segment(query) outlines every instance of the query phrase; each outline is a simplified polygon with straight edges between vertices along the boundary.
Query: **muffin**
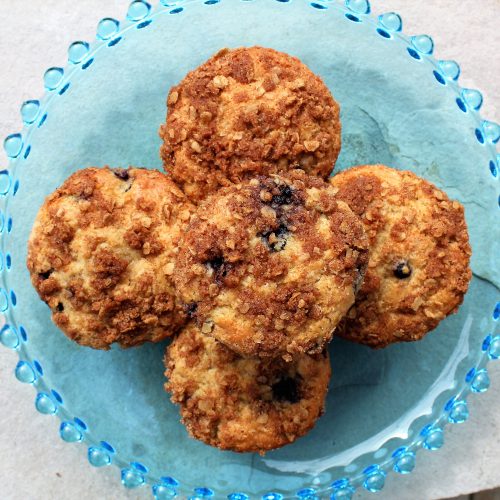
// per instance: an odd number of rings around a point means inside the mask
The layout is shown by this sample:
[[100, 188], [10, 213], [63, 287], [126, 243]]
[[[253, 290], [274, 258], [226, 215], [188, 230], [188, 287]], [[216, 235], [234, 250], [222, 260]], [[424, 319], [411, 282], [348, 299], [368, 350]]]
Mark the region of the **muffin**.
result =
[[289, 356], [300, 353], [319, 353], [331, 338], [338, 323], [353, 304], [356, 292], [361, 283], [367, 259], [367, 242], [361, 222], [345, 203], [335, 197], [333, 188], [321, 179], [309, 176], [299, 169], [282, 175], [259, 176], [247, 182], [222, 189], [199, 207], [180, 244], [174, 271], [176, 291], [188, 315], [194, 318], [203, 333], [212, 336], [240, 354], [246, 356]]
[[148, 341], [157, 342], [171, 335], [185, 324], [186, 315], [176, 302], [172, 277], [178, 241], [194, 209], [176, 185], [164, 174], [157, 171], [133, 168], [128, 169], [88, 168], [73, 173], [55, 193], [47, 197], [36, 218], [29, 241], [27, 264], [33, 285], [42, 299], [50, 306], [54, 323], [70, 338], [80, 344], [98, 349], [107, 349], [115, 341], [125, 348]]
[[191, 436], [212, 446], [238, 452], [264, 452], [291, 443], [309, 431], [323, 412], [330, 375], [330, 365], [327, 351], [313, 355], [300, 355], [292, 362], [288, 363], [281, 359], [243, 358], [214, 339], [202, 334], [192, 322], [180, 334], [168, 349], [165, 359], [168, 381], [165, 386], [173, 402], [179, 404], [183, 422]]
[[341, 147], [341, 129], [338, 105], [321, 79], [296, 58], [269, 48], [253, 47], [249, 48], [224, 49], [186, 76], [182, 82], [171, 89], [167, 100], [168, 112], [166, 123], [159, 129], [162, 141], [161, 154], [165, 168], [192, 201], [197, 203], [219, 188], [258, 175], [267, 175], [299, 167], [310, 174], [326, 178], [332, 170]]
[[377, 348], [386, 346], [395, 342], [419, 340], [428, 332], [436, 327], [441, 320], [458, 309], [467, 290], [471, 275], [469, 264], [471, 253], [463, 207], [459, 202], [450, 200], [444, 192], [429, 182], [408, 171], [400, 171], [381, 165], [369, 165], [352, 168], [335, 175], [329, 182], [338, 191], [337, 196], [346, 202], [361, 219], [370, 242], [370, 258], [364, 281], [355, 304], [339, 331], [339, 335], [351, 340]]

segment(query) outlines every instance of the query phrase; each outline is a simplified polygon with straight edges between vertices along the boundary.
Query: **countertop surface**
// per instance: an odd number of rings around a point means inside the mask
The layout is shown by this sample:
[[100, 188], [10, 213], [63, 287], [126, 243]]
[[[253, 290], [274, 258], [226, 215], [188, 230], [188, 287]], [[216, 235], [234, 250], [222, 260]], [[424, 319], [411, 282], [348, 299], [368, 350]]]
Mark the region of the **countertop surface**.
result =
[[[8, 500], [68, 500], [74, 498], [109, 500], [149, 498], [149, 490], [127, 491], [121, 486], [118, 468], [96, 469], [91, 467], [86, 460], [84, 447], [64, 443], [58, 436], [58, 419], [40, 415], [34, 408], [34, 392], [32, 388], [18, 383], [12, 374], [18, 355], [2, 347], [0, 351], [0, 451], [2, 458], [0, 473], [0, 498]], [[66, 0], [0, 0], [3, 21], [0, 33], [0, 59], [2, 91], [0, 95], [0, 137], [20, 130], [19, 104], [24, 100], [41, 96], [43, 92], [42, 74], [49, 66], [65, 66], [68, 45], [75, 40], [93, 40], [98, 19], [105, 17], [124, 18], [129, 0], [87, 0], [78, 2]], [[492, 388], [483, 395], [470, 398], [470, 417], [467, 423], [446, 428], [444, 448], [437, 452], [420, 452], [415, 471], [407, 476], [389, 475], [381, 497], [390, 499], [427, 500], [451, 497], [500, 486], [500, 362], [491, 366], [490, 373]], [[436, 45], [436, 54], [441, 59], [454, 59], [460, 63], [462, 71], [461, 86], [481, 89], [485, 99], [482, 116], [494, 120], [499, 120], [500, 96], [500, 59], [498, 55], [500, 47], [500, 0], [476, 0], [421, 2], [410, 0], [380, 0], [372, 2], [372, 9], [377, 13], [392, 11], [400, 13], [404, 22], [404, 31], [409, 34], [430, 33]], [[360, 491], [355, 498], [367, 498], [372, 495]], [[6, 158], [2, 155], [1, 161], [5, 166]]]

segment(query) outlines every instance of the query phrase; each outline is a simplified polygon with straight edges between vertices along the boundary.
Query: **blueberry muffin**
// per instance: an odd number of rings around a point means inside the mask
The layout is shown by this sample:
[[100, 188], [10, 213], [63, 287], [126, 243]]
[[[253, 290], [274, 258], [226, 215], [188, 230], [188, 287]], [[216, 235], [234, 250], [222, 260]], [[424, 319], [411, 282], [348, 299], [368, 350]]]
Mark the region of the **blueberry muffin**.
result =
[[243, 358], [214, 339], [202, 334], [192, 322], [179, 335], [168, 349], [165, 359], [168, 381], [165, 386], [173, 402], [179, 404], [182, 420], [191, 436], [212, 446], [238, 452], [264, 452], [291, 443], [309, 431], [323, 412], [331, 372], [327, 351], [313, 355], [300, 355], [292, 362], [288, 363], [281, 359]]
[[357, 166], [331, 177], [331, 185], [338, 191], [337, 196], [346, 202], [362, 220], [370, 243], [370, 258], [363, 285], [358, 295], [355, 306], [349, 311], [348, 318], [339, 330], [339, 334], [348, 339], [377, 348], [386, 346], [394, 342], [419, 340], [449, 314], [456, 312], [467, 290], [471, 275], [469, 264], [471, 253], [463, 207], [459, 202], [450, 200], [445, 193], [429, 182], [408, 171], [400, 171], [381, 165]]
[[240, 182], [255, 175], [267, 175], [298, 167], [313, 175], [327, 177], [332, 170], [340, 150], [341, 142], [341, 129], [338, 105], [321, 79], [296, 58], [269, 48], [253, 47], [230, 50], [223, 49], [202, 65], [188, 74], [180, 84], [172, 88], [167, 99], [168, 111], [167, 122], [159, 129], [162, 141], [161, 154], [165, 168], [195, 204], [222, 186]]
[[125, 348], [148, 341], [159, 341], [171, 335], [185, 324], [186, 316], [175, 300], [172, 277], [178, 240], [193, 211], [193, 207], [174, 183], [164, 174], [157, 171], [133, 168], [128, 169], [89, 168], [73, 173], [64, 184], [46, 199], [38, 214], [29, 240], [27, 264], [33, 284], [40, 296], [50, 306], [54, 323], [70, 338], [83, 345], [106, 350], [115, 341]]
[[332, 336], [336, 326], [352, 305], [363, 275], [367, 257], [367, 241], [360, 221], [345, 203], [335, 197], [333, 188], [325, 181], [296, 170], [283, 175], [259, 176], [247, 182], [222, 189], [199, 207], [180, 245], [174, 272], [176, 290], [187, 312], [197, 323], [203, 333], [212, 336], [240, 354], [247, 356], [284, 356], [288, 359], [295, 353], [319, 353]]

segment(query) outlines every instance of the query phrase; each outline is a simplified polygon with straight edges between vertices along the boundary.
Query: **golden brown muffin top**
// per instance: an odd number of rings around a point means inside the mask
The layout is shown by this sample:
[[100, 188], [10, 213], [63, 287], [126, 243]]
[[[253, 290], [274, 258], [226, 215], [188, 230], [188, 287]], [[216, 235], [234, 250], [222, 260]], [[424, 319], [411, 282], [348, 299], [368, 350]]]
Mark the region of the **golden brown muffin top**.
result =
[[467, 290], [471, 275], [469, 264], [471, 253], [463, 207], [459, 202], [450, 200], [444, 192], [429, 182], [408, 171], [400, 171], [381, 165], [367, 165], [349, 169], [334, 176], [329, 182], [338, 189], [338, 197], [346, 202], [361, 219], [370, 242], [370, 257], [364, 283], [344, 328], [340, 330], [346, 338], [375, 347], [383, 347], [393, 342], [418, 340], [435, 327], [443, 319], [459, 307]]
[[88, 168], [75, 172], [53, 193], [47, 197], [36, 218], [29, 242], [27, 264], [33, 284], [40, 296], [51, 308], [54, 322], [71, 338], [81, 344], [106, 350], [115, 341], [126, 347], [149, 341], [158, 341], [170, 335], [185, 323], [185, 314], [175, 303], [172, 276], [178, 240], [193, 211], [180, 190], [166, 175], [157, 171], [133, 168], [128, 169]]
[[367, 259], [367, 243], [361, 223], [345, 203], [335, 197], [335, 189], [322, 180], [298, 170], [282, 175], [256, 178], [241, 184], [222, 189], [199, 207], [181, 243], [174, 274], [178, 294], [187, 311], [197, 322], [203, 333], [211, 335], [242, 355], [276, 356], [304, 352], [319, 352], [330, 338], [337, 324], [354, 302], [355, 291], [360, 284]]
[[168, 98], [168, 114], [166, 124], [160, 128], [160, 136], [164, 142], [161, 153], [165, 168], [193, 202], [197, 203], [221, 186], [240, 182], [255, 175], [265, 175], [299, 167], [311, 174], [327, 178], [332, 170], [341, 147], [339, 108], [323, 81], [296, 58], [269, 48], [251, 47], [252, 48], [223, 49], [185, 77], [181, 83], [171, 89]]
[[330, 375], [330, 364], [327, 351], [314, 355], [300, 355], [292, 362], [288, 363], [280, 359], [242, 358], [214, 339], [203, 335], [192, 322], [179, 335], [168, 348], [165, 359], [168, 381], [165, 386], [173, 402], [179, 404], [182, 420], [191, 436], [217, 448], [242, 452], [264, 452], [291, 443], [311, 429], [323, 411]]

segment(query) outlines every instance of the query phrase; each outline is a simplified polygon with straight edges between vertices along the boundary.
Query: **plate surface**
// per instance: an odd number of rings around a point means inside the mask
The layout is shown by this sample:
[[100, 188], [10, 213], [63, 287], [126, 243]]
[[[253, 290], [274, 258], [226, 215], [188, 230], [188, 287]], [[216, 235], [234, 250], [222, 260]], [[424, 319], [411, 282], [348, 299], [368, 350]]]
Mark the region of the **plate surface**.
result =
[[[37, 410], [62, 417], [61, 436], [68, 441], [86, 441], [90, 462], [97, 466], [117, 463], [127, 487], [151, 483], [158, 498], [167, 498], [170, 493], [209, 495], [212, 490], [218, 498], [238, 492], [254, 497], [273, 492], [285, 495], [312, 495], [310, 490], [348, 493], [359, 484], [375, 491], [381, 488], [387, 470], [412, 471], [417, 447], [439, 448], [443, 422], [466, 419], [465, 394], [487, 388], [486, 359], [500, 356], [498, 329], [500, 278], [498, 224], [500, 190], [495, 150], [496, 128], [481, 121], [477, 94], [462, 91], [456, 82], [456, 68], [450, 63], [437, 64], [428, 38], [407, 39], [398, 32], [396, 18], [386, 18], [378, 23], [363, 13], [363, 7], [351, 11], [338, 2], [216, 1], [194, 1], [145, 11], [143, 2], [136, 2], [121, 30], [110, 21], [100, 24], [101, 41], [93, 47], [74, 46], [73, 63], [63, 72], [54, 69], [46, 74], [47, 94], [40, 104], [24, 107], [26, 126], [21, 139], [12, 136], [5, 146], [12, 159], [9, 172], [1, 172], [2, 211], [0, 216], [2, 264], [0, 307], [8, 322], [0, 334], [0, 342], [19, 351], [18, 378], [37, 387]], [[473, 279], [462, 308], [422, 341], [374, 351], [336, 339], [331, 346], [333, 374], [325, 415], [309, 435], [264, 457], [221, 452], [189, 438], [163, 388], [163, 343], [129, 350], [93, 351], [70, 342], [50, 321], [50, 312], [33, 291], [25, 265], [27, 238], [42, 200], [72, 172], [85, 166], [143, 166], [160, 169], [158, 127], [165, 117], [165, 98], [170, 87], [221, 47], [264, 45], [296, 55], [325, 81], [342, 107], [343, 145], [336, 171], [361, 163], [381, 163], [413, 171], [431, 181], [464, 204], [471, 237]]]

